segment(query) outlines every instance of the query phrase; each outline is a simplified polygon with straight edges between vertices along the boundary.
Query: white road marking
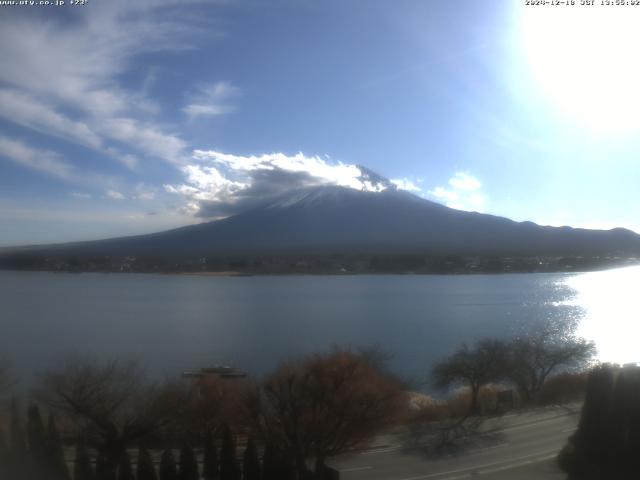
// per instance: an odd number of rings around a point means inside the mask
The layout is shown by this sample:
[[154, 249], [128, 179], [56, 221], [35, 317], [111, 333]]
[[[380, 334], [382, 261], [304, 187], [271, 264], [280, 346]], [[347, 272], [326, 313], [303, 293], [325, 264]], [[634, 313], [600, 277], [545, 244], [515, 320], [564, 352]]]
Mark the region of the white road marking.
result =
[[484, 451], [502, 447], [506, 447], [512, 444], [508, 442], [502, 442], [504, 443], [500, 443], [479, 448], [470, 450], [471, 451]]
[[342, 473], [347, 472], [352, 472], [366, 470], [374, 468], [371, 466], [362, 466], [360, 467], [355, 467], [344, 469], [342, 469], [338, 470]]
[[519, 425], [507, 426], [498, 430], [504, 431], [508, 431], [526, 429], [538, 426], [542, 424], [548, 423], [563, 417], [567, 417], [567, 415], [561, 415], [556, 417], [548, 418], [533, 422], [524, 423]]
[[[542, 457], [538, 457], [534, 459], [525, 461], [519, 464], [502, 466], [484, 470], [477, 472], [481, 475], [490, 473], [494, 473], [521, 467], [522, 466], [530, 465], [536, 463], [552, 459], [557, 457], [557, 453], [555, 451], [553, 454]], [[445, 479], [448, 480], [455, 480], [453, 479]]]
[[402, 448], [398, 446], [395, 446], [391, 447], [377, 449], [369, 450], [362, 452], [358, 454], [364, 456], [368, 455], [372, 455], [381, 453], [385, 453], [397, 451], [401, 449]]
[[[520, 457], [510, 461], [519, 461], [519, 463], [510, 463], [503, 461], [494, 462], [486, 464], [477, 465], [465, 468], [430, 474], [421, 476], [409, 477], [400, 480], [424, 480], [443, 476], [443, 480], [453, 480], [479, 474], [482, 469], [486, 469], [481, 473], [490, 473], [496, 471], [506, 470], [550, 459], [557, 455], [557, 450], [541, 452]], [[446, 475], [464, 473], [463, 475], [454, 477], [446, 477]]]

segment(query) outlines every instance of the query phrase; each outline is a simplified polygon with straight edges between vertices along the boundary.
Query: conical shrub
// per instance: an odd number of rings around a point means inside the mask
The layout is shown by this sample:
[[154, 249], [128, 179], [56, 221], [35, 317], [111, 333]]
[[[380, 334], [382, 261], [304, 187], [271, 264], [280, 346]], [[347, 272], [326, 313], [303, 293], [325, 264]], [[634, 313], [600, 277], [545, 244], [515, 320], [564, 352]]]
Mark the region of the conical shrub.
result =
[[69, 480], [70, 476], [64, 455], [64, 451], [57, 428], [54, 415], [50, 412], [48, 419], [47, 434], [46, 445], [47, 443], [49, 469], [52, 480]]
[[150, 452], [144, 448], [140, 448], [138, 453], [137, 476], [137, 480], [158, 480], [152, 458]]
[[292, 470], [290, 464], [284, 456], [270, 445], [266, 444], [262, 461], [262, 480], [291, 480], [292, 476]]
[[23, 429], [20, 412], [19, 405], [15, 398], [11, 400], [10, 419], [10, 449], [13, 456], [25, 456], [27, 452], [27, 448], [24, 431]]
[[81, 439], [76, 445], [74, 465], [74, 480], [95, 480], [95, 477], [91, 462], [91, 459], [87, 447]]
[[205, 439], [203, 465], [203, 480], [220, 480], [219, 461], [216, 447], [211, 434], [207, 434]]
[[0, 478], [10, 478], [10, 467], [11, 457], [9, 447], [5, 439], [5, 433], [0, 429]]
[[8, 467], [9, 471], [9, 475], [12, 480], [26, 480], [31, 474], [30, 469], [31, 465], [28, 456], [25, 434], [23, 427], [19, 405], [15, 398], [11, 400], [10, 415], [9, 446], [9, 462]]
[[118, 473], [117, 480], [135, 480], [135, 476], [134, 476], [132, 467], [130, 457], [126, 450], [122, 455], [119, 462], [118, 469]]
[[220, 480], [240, 480], [241, 472], [237, 461], [235, 443], [231, 431], [228, 426], [224, 425], [222, 433], [222, 443], [220, 457]]
[[105, 458], [104, 454], [99, 452], [96, 459], [95, 470], [95, 476], [96, 480], [116, 480], [113, 470], [109, 466]]
[[38, 406], [32, 403], [27, 410], [27, 438], [29, 447], [29, 451], [34, 464], [43, 469], [47, 462], [47, 439], [44, 424]]
[[260, 465], [258, 453], [256, 446], [254, 441], [250, 438], [247, 442], [244, 454], [243, 461], [243, 480], [260, 480]]
[[199, 480], [198, 464], [193, 449], [188, 444], [184, 444], [181, 448], [179, 460], [179, 476], [180, 480]]
[[179, 480], [175, 458], [171, 449], [167, 449], [162, 453], [159, 471], [159, 480]]

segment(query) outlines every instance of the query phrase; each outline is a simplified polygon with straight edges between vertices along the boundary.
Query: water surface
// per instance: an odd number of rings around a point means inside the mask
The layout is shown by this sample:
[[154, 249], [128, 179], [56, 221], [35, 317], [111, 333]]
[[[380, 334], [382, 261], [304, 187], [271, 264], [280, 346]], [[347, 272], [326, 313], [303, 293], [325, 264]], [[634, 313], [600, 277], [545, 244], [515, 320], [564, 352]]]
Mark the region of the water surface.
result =
[[636, 330], [635, 297], [633, 287], [640, 275], [639, 268], [580, 274], [303, 276], [214, 277], [179, 275], [121, 274], [60, 274], [33, 272], [0, 272], [0, 356], [10, 357], [18, 374], [28, 379], [33, 372], [49, 368], [65, 351], [87, 352], [101, 356], [136, 355], [153, 375], [175, 374], [186, 369], [215, 364], [232, 364], [258, 375], [270, 371], [279, 361], [297, 355], [324, 349], [333, 345], [378, 346], [392, 353], [391, 368], [398, 373], [417, 379], [424, 378], [431, 364], [463, 342], [483, 337], [509, 337], [524, 324], [534, 325], [549, 318], [585, 318], [580, 331], [598, 342], [602, 353], [619, 362], [636, 360], [631, 344]]

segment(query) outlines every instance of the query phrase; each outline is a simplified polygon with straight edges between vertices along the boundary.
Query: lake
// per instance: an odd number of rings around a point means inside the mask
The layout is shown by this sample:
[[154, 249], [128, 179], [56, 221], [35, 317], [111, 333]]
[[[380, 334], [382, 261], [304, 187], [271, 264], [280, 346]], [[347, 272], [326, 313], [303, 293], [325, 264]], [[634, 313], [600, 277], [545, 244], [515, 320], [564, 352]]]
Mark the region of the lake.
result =
[[600, 359], [623, 362], [640, 360], [640, 349], [636, 344], [638, 320], [636, 310], [640, 266], [601, 272], [573, 274], [302, 276], [215, 277], [211, 276], [133, 274], [65, 274], [0, 271], [0, 355], [10, 358], [15, 373], [29, 383], [32, 373], [54, 366], [57, 359], [70, 351], [107, 357], [133, 355], [139, 358], [151, 375], [175, 375], [184, 370], [218, 364], [231, 364], [257, 375], [271, 371], [279, 361], [301, 354], [327, 349], [332, 345], [379, 346], [393, 355], [389, 366], [397, 373], [418, 380], [425, 377], [431, 364], [463, 342], [485, 337], [509, 337], [525, 325], [534, 325], [548, 318], [581, 318], [580, 333], [597, 342]]

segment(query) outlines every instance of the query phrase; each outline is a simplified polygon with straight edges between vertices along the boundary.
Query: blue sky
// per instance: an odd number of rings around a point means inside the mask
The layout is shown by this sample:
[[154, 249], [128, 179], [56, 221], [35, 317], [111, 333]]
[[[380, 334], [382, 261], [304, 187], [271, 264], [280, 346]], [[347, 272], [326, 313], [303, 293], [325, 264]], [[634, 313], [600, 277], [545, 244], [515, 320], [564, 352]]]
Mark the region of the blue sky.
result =
[[546, 224], [607, 228], [621, 226], [640, 231], [639, 211], [640, 77], [636, 52], [640, 7], [526, 7], [520, 1], [308, 1], [304, 0], [242, 1], [139, 0], [135, 2], [90, 0], [86, 6], [0, 6], [0, 245], [89, 239], [149, 232], [229, 215], [269, 194], [309, 184], [331, 183], [360, 188], [357, 165], [367, 166], [414, 193], [451, 206]]

